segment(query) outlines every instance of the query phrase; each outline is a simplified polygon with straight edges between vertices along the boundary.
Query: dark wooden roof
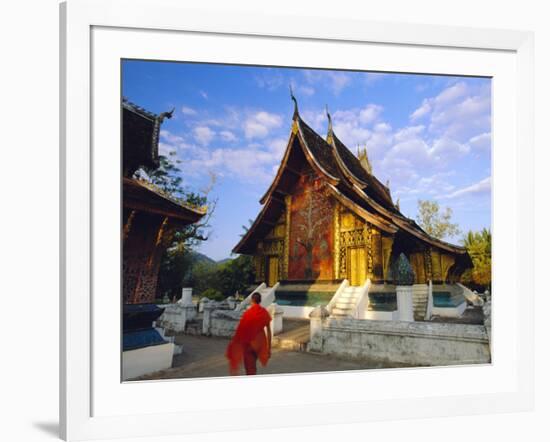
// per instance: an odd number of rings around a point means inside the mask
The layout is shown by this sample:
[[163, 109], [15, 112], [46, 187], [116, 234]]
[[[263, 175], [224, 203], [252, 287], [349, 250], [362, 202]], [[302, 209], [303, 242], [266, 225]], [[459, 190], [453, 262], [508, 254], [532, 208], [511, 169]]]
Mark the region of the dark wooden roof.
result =
[[155, 169], [159, 167], [159, 159], [158, 148], [160, 129], [161, 124], [165, 118], [171, 118], [173, 111], [169, 112], [165, 112], [158, 115], [154, 114], [131, 102], [123, 98], [122, 105], [122, 134], [123, 156], [123, 175], [130, 178], [138, 168], [143, 167], [147, 169]]
[[333, 154], [332, 150], [325, 140], [314, 131], [298, 116], [298, 122], [300, 131], [307, 146], [317, 161], [322, 167], [327, 172], [333, 177], [340, 178], [341, 175]]
[[282, 195], [288, 194], [291, 190], [293, 182], [297, 181], [297, 175], [305, 164], [295, 164], [297, 160], [306, 163], [324, 177], [333, 196], [345, 206], [384, 231], [391, 233], [401, 230], [433, 246], [455, 254], [466, 254], [466, 249], [432, 237], [427, 233], [414, 221], [404, 216], [393, 203], [389, 190], [376, 177], [365, 170], [358, 159], [334, 134], [330, 124], [328, 140], [330, 144], [302, 120], [296, 106], [293, 118], [293, 127], [282, 162], [276, 175], [266, 194], [259, 200], [263, 207], [253, 224], [232, 251], [236, 253], [254, 254], [256, 245], [275, 224], [285, 209]]
[[363, 189], [370, 197], [390, 211], [395, 211], [396, 209], [393, 203], [389, 192], [383, 184], [373, 175], [367, 172], [361, 164], [359, 160], [338, 138], [333, 132], [331, 137], [335, 151], [335, 153], [341, 160], [342, 166], [346, 168], [359, 185], [363, 184]]
[[160, 215], [187, 224], [191, 224], [200, 220], [205, 215], [206, 210], [202, 208], [196, 208], [186, 204], [173, 200], [167, 196], [162, 194], [151, 186], [134, 179], [123, 177], [123, 206], [131, 210], [136, 210]]

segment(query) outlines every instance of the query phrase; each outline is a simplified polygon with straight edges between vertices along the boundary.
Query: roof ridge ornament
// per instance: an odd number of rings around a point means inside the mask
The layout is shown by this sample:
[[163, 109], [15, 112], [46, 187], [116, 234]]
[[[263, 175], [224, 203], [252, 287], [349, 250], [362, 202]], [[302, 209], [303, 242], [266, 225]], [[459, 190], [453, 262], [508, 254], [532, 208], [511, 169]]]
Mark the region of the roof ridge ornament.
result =
[[298, 108], [298, 103], [296, 98], [293, 93], [292, 84], [289, 84], [290, 93], [291, 99], [294, 103], [294, 111], [293, 118], [295, 118], [299, 115]]
[[328, 125], [327, 136], [326, 140], [329, 145], [333, 145], [333, 128], [332, 119], [327, 104], [325, 104], [326, 116], [327, 114], [328, 121]]
[[368, 174], [372, 175], [373, 171], [372, 163], [370, 162], [367, 151], [367, 147], [366, 143], [364, 148], [360, 148], [360, 146], [358, 143], [357, 148], [357, 156], [362, 166], [367, 172]]

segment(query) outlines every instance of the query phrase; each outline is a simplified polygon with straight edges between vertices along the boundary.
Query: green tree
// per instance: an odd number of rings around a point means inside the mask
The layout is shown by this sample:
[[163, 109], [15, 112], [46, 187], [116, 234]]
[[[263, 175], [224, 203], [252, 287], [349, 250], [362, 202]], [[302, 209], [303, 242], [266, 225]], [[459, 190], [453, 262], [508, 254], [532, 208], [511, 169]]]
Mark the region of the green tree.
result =
[[462, 242], [468, 251], [473, 263], [473, 268], [466, 271], [462, 277], [462, 282], [467, 285], [478, 290], [483, 291], [491, 288], [492, 274], [492, 264], [491, 260], [492, 246], [492, 236], [489, 229], [484, 228], [482, 231], [478, 232], [469, 231], [464, 237]]
[[441, 239], [447, 237], [453, 237], [460, 234], [460, 231], [457, 224], [451, 222], [452, 214], [452, 208], [447, 207], [443, 210], [441, 210], [438, 202], [427, 200], [418, 200], [418, 209], [417, 222], [427, 233], [436, 238]]
[[193, 264], [193, 260], [190, 253], [195, 246], [209, 238], [210, 220], [216, 206], [217, 200], [209, 198], [210, 193], [215, 184], [215, 176], [211, 175], [210, 184], [205, 188], [197, 191], [184, 186], [179, 165], [181, 161], [176, 157], [175, 152], [170, 152], [167, 156], [163, 155], [159, 156], [160, 167], [152, 170], [146, 169], [140, 169], [135, 173], [135, 177], [147, 182], [159, 192], [175, 202], [197, 208], [207, 207], [206, 215], [197, 223], [185, 226], [178, 226], [174, 231], [170, 246], [166, 250], [163, 255], [160, 267], [157, 291], [160, 296], [168, 295], [170, 297], [179, 296], [181, 289], [189, 279]]

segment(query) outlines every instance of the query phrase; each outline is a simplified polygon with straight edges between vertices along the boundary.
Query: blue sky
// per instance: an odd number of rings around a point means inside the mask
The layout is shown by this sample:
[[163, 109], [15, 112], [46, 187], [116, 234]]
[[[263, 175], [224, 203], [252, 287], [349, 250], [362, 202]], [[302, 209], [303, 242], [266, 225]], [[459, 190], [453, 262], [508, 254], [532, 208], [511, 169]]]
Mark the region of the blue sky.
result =
[[[227, 258], [243, 232], [242, 225], [255, 218], [261, 207], [258, 201], [272, 181], [289, 138], [293, 105], [289, 97], [289, 84], [293, 85], [302, 118], [321, 135], [325, 137], [327, 126], [325, 104], [330, 109], [336, 135], [355, 153], [357, 145], [366, 146], [376, 175], [384, 184], [388, 179], [394, 201], [399, 197], [401, 210], [407, 217], [416, 218], [418, 199], [437, 200], [442, 207], [452, 207], [453, 219], [463, 232], [491, 226], [491, 79], [481, 78], [319, 70], [140, 61], [123, 61], [122, 94], [133, 102], [157, 114], [175, 108], [174, 117], [163, 123], [160, 142], [160, 153], [174, 152], [180, 160], [185, 185], [194, 190], [201, 190], [209, 185], [213, 173], [217, 180], [210, 196], [219, 200], [213, 218], [210, 238], [199, 250], [214, 259]], [[445, 238], [457, 244], [461, 237]]]

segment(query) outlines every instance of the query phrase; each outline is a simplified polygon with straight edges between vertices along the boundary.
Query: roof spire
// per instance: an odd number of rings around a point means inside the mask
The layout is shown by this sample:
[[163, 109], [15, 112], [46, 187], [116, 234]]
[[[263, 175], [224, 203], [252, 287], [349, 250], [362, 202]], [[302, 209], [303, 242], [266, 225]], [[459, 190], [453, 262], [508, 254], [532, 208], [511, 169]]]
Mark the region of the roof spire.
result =
[[363, 149], [360, 149], [359, 144], [357, 148], [358, 153], [357, 156], [360, 162], [363, 167], [367, 172], [367, 173], [372, 174], [373, 170], [372, 165], [368, 157], [366, 144]]
[[293, 118], [294, 118], [299, 115], [298, 110], [298, 104], [296, 98], [293, 93], [292, 84], [289, 84], [290, 94], [291, 98], [294, 103], [294, 111]]
[[327, 140], [327, 143], [331, 145], [332, 145], [333, 141], [333, 132], [332, 119], [328, 109], [328, 105], [326, 103], [325, 105], [326, 113], [328, 120]]
[[328, 119], [329, 124], [328, 127], [328, 132], [331, 133], [332, 133], [333, 129], [332, 124], [332, 120], [328, 107], [327, 103], [325, 106], [326, 110], [326, 114]]

